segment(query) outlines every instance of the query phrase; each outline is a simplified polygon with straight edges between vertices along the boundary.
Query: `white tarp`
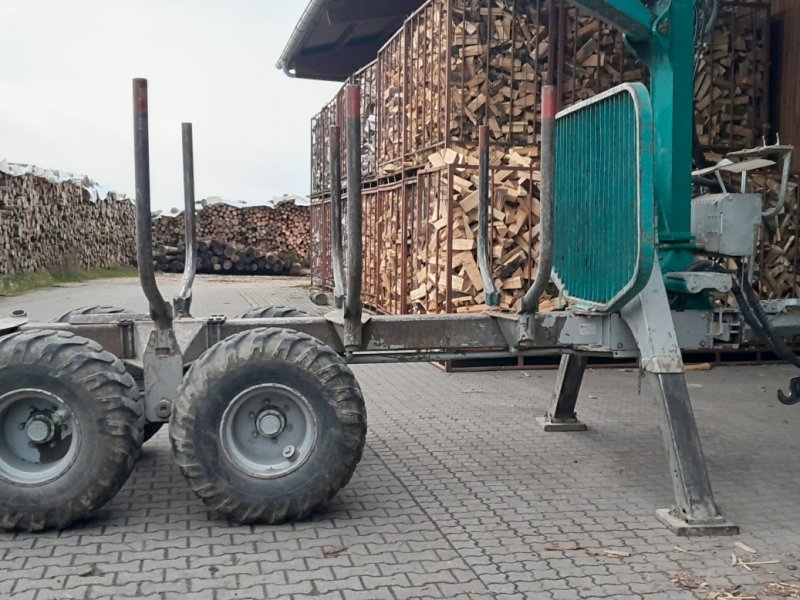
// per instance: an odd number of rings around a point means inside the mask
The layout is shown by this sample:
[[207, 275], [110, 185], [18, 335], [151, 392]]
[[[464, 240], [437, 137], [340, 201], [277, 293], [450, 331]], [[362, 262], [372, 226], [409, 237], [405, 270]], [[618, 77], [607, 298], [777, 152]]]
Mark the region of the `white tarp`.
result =
[[89, 194], [90, 201], [95, 202], [110, 197], [119, 201], [127, 201], [127, 195], [119, 194], [108, 188], [102, 186], [85, 175], [78, 175], [53, 169], [46, 169], [35, 165], [11, 163], [4, 159], [0, 163], [0, 173], [15, 177], [29, 175], [42, 178], [53, 184], [69, 182], [79, 185]]

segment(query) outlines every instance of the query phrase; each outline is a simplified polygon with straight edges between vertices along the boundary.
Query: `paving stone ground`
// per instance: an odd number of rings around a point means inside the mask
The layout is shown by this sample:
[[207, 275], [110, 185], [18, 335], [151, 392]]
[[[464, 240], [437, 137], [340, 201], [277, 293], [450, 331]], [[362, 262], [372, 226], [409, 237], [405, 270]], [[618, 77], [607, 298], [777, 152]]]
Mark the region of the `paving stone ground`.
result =
[[[778, 581], [800, 586], [800, 409], [778, 405], [773, 391], [796, 372], [787, 366], [727, 367], [687, 375], [718, 504], [743, 532], [736, 538], [687, 539], [675, 537], [654, 519], [654, 510], [671, 504], [672, 492], [653, 401], [639, 393], [637, 373], [618, 369], [589, 371], [581, 393], [579, 412], [590, 427], [587, 433], [547, 434], [535, 427], [534, 418], [543, 413], [555, 379], [553, 371], [446, 374], [432, 365], [423, 364], [354, 367], [366, 397], [370, 427], [365, 455], [352, 480], [325, 511], [303, 522], [277, 526], [235, 526], [206, 511], [173, 465], [166, 430], [148, 444], [129, 483], [94, 519], [57, 534], [0, 534], [0, 597], [19, 599], [151, 598], [155, 599], [308, 598], [374, 600], [424, 598], [568, 599], [589, 598], [686, 600], [715, 597], [711, 592], [739, 587], [740, 596], [766, 598], [765, 585]], [[318, 312], [296, 280], [200, 278], [195, 303], [198, 314], [237, 314], [254, 305], [291, 304]], [[0, 314], [22, 306], [36, 319], [46, 319], [80, 304], [116, 304], [142, 311], [145, 303], [134, 280], [117, 280], [35, 292], [20, 298], [0, 299]], [[679, 576], [704, 588], [689, 591], [670, 581]], [[743, 560], [770, 564], [732, 567], [732, 553]], [[755, 556], [734, 545], [738, 541], [757, 551]], [[165, 278], [161, 284], [177, 286], [177, 278]]]

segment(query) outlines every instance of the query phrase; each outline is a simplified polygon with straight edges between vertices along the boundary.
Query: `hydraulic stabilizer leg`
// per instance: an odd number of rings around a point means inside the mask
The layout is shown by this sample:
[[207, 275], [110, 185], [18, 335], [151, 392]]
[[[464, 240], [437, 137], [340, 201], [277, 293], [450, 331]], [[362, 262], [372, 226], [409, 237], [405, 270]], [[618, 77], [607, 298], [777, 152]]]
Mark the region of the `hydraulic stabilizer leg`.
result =
[[586, 366], [586, 357], [581, 355], [564, 354], [561, 358], [556, 385], [551, 403], [545, 416], [537, 418], [537, 422], [546, 432], [587, 431], [587, 425], [578, 420], [575, 411], [576, 404]]
[[675, 497], [675, 506], [671, 509], [657, 510], [657, 518], [676, 534], [685, 536], [738, 535], [738, 527], [724, 517], [715, 503], [684, 374], [684, 369], [660, 269], [656, 261], [648, 286], [620, 312], [633, 333], [641, 352], [641, 367], [655, 394], [660, 416], [660, 427], [667, 453]]

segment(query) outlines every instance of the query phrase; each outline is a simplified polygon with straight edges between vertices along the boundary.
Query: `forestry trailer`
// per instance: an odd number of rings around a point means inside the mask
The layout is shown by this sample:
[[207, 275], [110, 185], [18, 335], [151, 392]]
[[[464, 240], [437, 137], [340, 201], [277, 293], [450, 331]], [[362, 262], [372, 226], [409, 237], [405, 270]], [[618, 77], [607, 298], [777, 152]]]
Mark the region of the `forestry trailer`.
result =
[[[784, 341], [800, 332], [800, 322], [787, 310], [797, 302], [759, 302], [750, 285], [750, 271], [763, 209], [759, 195], [723, 191], [692, 197], [693, 24], [694, 0], [575, 0], [578, 4], [625, 32], [628, 45], [649, 68], [650, 86], [625, 84], [556, 113], [553, 88], [543, 89], [541, 164], [541, 247], [538, 275], [518, 314], [370, 315], [361, 310], [362, 241], [359, 88], [347, 88], [347, 273], [344, 262], [339, 200], [335, 198], [331, 231], [342, 306], [324, 317], [268, 311], [239, 318], [190, 316], [195, 257], [194, 200], [190, 125], [184, 125], [187, 250], [186, 273], [178, 296], [171, 304], [160, 294], [153, 268], [149, 173], [147, 83], [138, 78], [133, 85], [139, 278], [150, 306], [150, 315], [90, 310], [74, 311], [55, 323], [30, 323], [23, 312], [0, 321], [0, 527], [12, 530], [60, 529], [90, 515], [117, 493], [132, 471], [144, 439], [167, 421], [175, 460], [195, 492], [212, 509], [241, 523], [276, 523], [305, 516], [331, 499], [350, 479], [362, 455], [366, 433], [365, 399], [348, 364], [448, 360], [469, 356], [502, 357], [562, 354], [556, 389], [542, 425], [549, 431], [582, 430], [574, 411], [588, 355], [637, 357], [656, 401], [675, 494], [675, 505], [656, 514], [674, 532], [687, 535], [733, 534], [738, 531], [715, 504], [685, 379], [681, 350], [728, 349], [759, 340], [794, 365], [800, 363]], [[490, 305], [492, 280], [488, 268], [488, 147], [483, 143], [478, 257]], [[568, 303], [566, 310], [538, 313], [539, 299], [551, 277]], [[712, 302], [711, 292], [735, 294], [734, 309]], [[783, 403], [800, 399], [800, 379], [795, 379]], [[790, 153], [789, 147], [771, 146], [748, 153]], [[696, 176], [713, 180], [713, 170]]]

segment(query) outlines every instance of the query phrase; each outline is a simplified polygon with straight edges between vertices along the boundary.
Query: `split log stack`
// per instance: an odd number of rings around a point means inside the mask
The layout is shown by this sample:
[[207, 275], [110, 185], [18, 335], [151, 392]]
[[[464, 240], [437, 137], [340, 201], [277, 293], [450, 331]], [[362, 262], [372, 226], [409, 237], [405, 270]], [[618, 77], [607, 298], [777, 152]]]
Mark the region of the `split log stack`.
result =
[[[800, 298], [800, 282], [797, 275], [800, 271], [800, 183], [796, 176], [790, 180], [786, 195], [785, 208], [776, 217], [763, 220], [756, 260], [756, 275], [757, 289], [761, 298], [768, 299]], [[749, 190], [761, 194], [765, 202], [765, 207], [775, 206], [780, 192], [780, 178], [778, 174], [753, 174], [749, 176], [750, 186]]]
[[95, 201], [79, 182], [69, 181], [53, 183], [44, 178], [31, 174], [16, 176], [0, 173], [0, 275], [48, 270], [53, 274], [93, 268], [106, 268], [135, 265], [135, 209], [132, 202], [109, 192], [106, 198]]
[[[345, 111], [345, 90], [344, 85], [336, 95], [311, 121], [311, 195], [315, 198], [330, 190], [331, 178], [329, 161], [330, 145], [336, 143], [340, 144], [342, 186], [346, 188], [347, 159], [346, 152]], [[358, 84], [361, 90], [361, 134], [362, 150], [361, 154], [362, 178], [366, 180], [374, 179], [377, 171], [378, 141], [378, 132], [377, 63], [373, 62], [350, 77], [346, 83]], [[338, 124], [342, 130], [340, 140], [331, 140], [330, 128]]]
[[770, 8], [767, 3], [746, 1], [722, 2], [716, 24], [708, 42], [697, 62], [695, 79], [696, 129], [700, 144], [706, 148], [721, 151], [737, 150], [757, 145], [767, 133], [770, 50]]
[[[308, 207], [296, 205], [292, 202], [280, 202], [274, 207], [258, 206], [241, 208], [224, 203], [210, 204], [197, 211], [197, 231], [200, 262], [198, 272], [279, 273], [289, 271], [295, 263], [306, 264], [310, 254], [310, 213]], [[160, 216], [154, 220], [154, 242], [156, 246], [156, 265], [166, 271], [179, 271], [183, 270], [184, 217], [182, 213], [176, 216]]]
[[[555, 84], [561, 106], [567, 106], [627, 81], [647, 81], [648, 72], [625, 45], [621, 33], [574, 8], [567, 0], [428, 0], [378, 52], [377, 60], [377, 179], [364, 187], [365, 269], [371, 268], [378, 276], [364, 281], [365, 297], [377, 310], [394, 313], [463, 312], [483, 309], [482, 282], [476, 270], [478, 127], [488, 126], [492, 151], [492, 274], [502, 294], [502, 308], [512, 309], [535, 277], [538, 257], [538, 151], [541, 131], [539, 117], [542, 85]], [[763, 3], [722, 0], [717, 24], [698, 64], [696, 130], [702, 145], [719, 151], [752, 146], [760, 137], [766, 118], [769, 10]], [[313, 190], [312, 208], [315, 245], [312, 267], [314, 283], [330, 289], [330, 196], [324, 183]], [[327, 154], [315, 150], [314, 156], [327, 163]], [[312, 172], [326, 168], [315, 163]]]

